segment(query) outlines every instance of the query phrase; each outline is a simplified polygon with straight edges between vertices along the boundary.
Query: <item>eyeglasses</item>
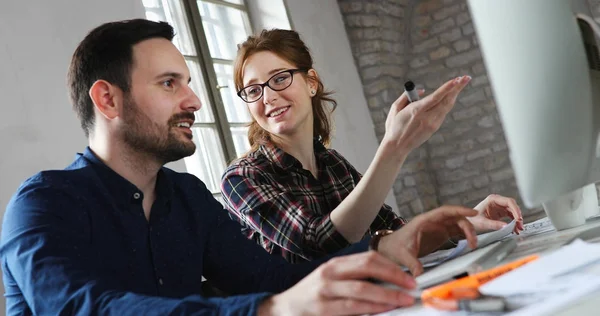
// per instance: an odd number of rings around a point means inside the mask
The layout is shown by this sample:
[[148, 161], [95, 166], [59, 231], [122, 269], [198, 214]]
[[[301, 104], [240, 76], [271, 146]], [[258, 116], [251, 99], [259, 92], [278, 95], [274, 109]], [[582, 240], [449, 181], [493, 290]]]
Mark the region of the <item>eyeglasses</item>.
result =
[[307, 72], [307, 69], [291, 69], [282, 71], [272, 76], [269, 80], [264, 83], [260, 84], [253, 84], [243, 88], [236, 93], [244, 102], [248, 103], [252, 103], [258, 101], [263, 95], [264, 91], [264, 87], [268, 87], [275, 91], [281, 91], [289, 87], [293, 82], [293, 77], [294, 73], [299, 72]]

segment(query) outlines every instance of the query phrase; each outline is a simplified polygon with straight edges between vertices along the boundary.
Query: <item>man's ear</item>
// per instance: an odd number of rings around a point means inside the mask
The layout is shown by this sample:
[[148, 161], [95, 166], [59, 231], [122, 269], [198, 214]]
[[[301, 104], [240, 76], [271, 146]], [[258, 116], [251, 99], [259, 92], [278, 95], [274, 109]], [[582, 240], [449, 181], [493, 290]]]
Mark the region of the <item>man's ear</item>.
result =
[[122, 93], [121, 89], [110, 83], [104, 80], [97, 80], [91, 87], [89, 91], [89, 95], [95, 107], [102, 115], [108, 119], [113, 119], [119, 115], [122, 102]]

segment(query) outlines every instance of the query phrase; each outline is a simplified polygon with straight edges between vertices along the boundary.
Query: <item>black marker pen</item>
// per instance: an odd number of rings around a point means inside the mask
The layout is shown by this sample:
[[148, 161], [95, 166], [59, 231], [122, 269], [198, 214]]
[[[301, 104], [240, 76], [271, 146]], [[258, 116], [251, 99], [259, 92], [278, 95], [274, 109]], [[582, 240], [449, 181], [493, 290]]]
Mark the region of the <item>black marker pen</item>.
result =
[[410, 102], [414, 102], [419, 100], [419, 97], [418, 92], [415, 88], [415, 84], [411, 81], [409, 79], [404, 85], [404, 89], [407, 94], [408, 99]]

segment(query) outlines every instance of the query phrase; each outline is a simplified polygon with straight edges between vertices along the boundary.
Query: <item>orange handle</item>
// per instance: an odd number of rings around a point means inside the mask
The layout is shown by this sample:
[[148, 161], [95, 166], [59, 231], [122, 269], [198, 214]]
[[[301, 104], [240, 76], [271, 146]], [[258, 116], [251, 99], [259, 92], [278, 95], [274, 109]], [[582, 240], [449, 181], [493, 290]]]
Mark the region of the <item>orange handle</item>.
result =
[[531, 255], [512, 262], [484, 271], [452, 281], [424, 290], [421, 297], [424, 302], [430, 301], [433, 299], [459, 299], [463, 298], [467, 299], [472, 298], [475, 293], [478, 293], [478, 288], [491, 280], [539, 258], [539, 255]]

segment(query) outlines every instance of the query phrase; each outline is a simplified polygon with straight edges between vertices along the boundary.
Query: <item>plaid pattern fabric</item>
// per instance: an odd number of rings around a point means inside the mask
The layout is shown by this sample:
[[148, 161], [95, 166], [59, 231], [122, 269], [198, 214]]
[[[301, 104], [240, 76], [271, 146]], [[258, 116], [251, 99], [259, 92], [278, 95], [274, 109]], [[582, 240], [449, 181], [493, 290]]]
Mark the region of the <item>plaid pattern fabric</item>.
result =
[[[280, 255], [290, 262], [294, 263], [312, 260], [337, 251], [349, 246], [348, 242], [335, 228], [329, 215], [356, 186], [361, 176], [347, 160], [334, 150], [325, 148], [320, 142], [315, 141], [315, 152], [318, 169], [318, 180], [307, 170], [303, 169], [301, 164], [297, 159], [271, 144], [264, 144], [256, 151], [236, 161], [228, 167], [223, 176], [221, 187], [225, 203], [231, 217], [241, 223], [243, 234], [258, 243], [271, 254]], [[393, 213], [390, 206], [384, 204], [366, 233], [371, 233], [383, 229], [398, 229], [406, 222]]]

